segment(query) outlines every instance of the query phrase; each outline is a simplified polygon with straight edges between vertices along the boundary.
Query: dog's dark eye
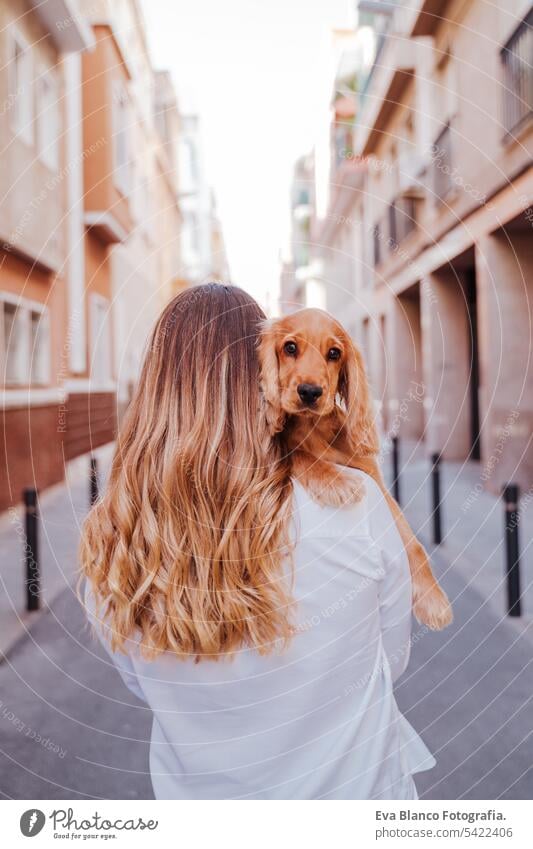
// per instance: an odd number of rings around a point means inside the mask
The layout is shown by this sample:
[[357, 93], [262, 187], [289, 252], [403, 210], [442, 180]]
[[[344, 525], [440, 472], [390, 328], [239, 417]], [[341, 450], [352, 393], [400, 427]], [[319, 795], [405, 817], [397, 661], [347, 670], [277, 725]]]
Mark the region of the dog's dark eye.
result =
[[298, 348], [297, 347], [296, 343], [292, 341], [289, 341], [284, 344], [284, 351], [287, 355], [292, 356], [296, 356]]
[[327, 357], [328, 360], [337, 360], [341, 357], [341, 353], [340, 349], [336, 347], [333, 347], [328, 350]]

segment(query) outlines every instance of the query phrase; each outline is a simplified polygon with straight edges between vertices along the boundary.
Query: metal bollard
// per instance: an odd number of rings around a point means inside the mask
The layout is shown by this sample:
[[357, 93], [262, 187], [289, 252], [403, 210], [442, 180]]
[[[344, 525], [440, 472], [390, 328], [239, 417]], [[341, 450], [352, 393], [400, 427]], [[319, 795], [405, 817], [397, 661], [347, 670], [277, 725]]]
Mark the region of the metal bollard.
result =
[[98, 462], [96, 457], [92, 456], [90, 458], [90, 505], [93, 506], [97, 501], [99, 496], [98, 479]]
[[506, 565], [507, 589], [507, 607], [509, 616], [517, 617], [521, 615], [520, 563], [519, 542], [519, 532], [518, 528], [519, 522], [518, 508], [519, 498], [519, 489], [518, 485], [510, 483], [503, 487], [505, 527]]
[[440, 453], [435, 453], [431, 455], [432, 469], [432, 489], [433, 511], [433, 542], [438, 545], [442, 543], [441, 512], [440, 472]]
[[393, 436], [391, 440], [392, 444], [392, 453], [393, 475], [393, 496], [399, 505], [400, 503], [400, 486], [399, 473], [400, 475], [399, 466], [399, 440], [398, 436]]
[[23, 499], [25, 507], [25, 555], [26, 575], [25, 579], [26, 595], [26, 611], [34, 611], [40, 609], [40, 599], [41, 593], [39, 563], [38, 538], [38, 521], [37, 492], [35, 488], [26, 488], [23, 492]]

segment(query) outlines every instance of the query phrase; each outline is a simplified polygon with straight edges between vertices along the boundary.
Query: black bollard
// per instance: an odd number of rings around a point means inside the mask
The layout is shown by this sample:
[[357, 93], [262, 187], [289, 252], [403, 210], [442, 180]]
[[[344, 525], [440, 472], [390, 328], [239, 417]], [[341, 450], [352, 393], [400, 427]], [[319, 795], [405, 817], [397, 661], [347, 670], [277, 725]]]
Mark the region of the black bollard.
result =
[[441, 512], [440, 475], [440, 453], [435, 453], [431, 455], [432, 469], [431, 475], [432, 479], [433, 518], [433, 542], [438, 545], [442, 543]]
[[521, 616], [520, 562], [519, 545], [519, 516], [518, 512], [519, 494], [519, 489], [518, 485], [510, 483], [503, 487], [505, 530], [506, 562], [507, 592], [507, 603], [508, 615], [516, 617]]
[[38, 540], [38, 523], [37, 492], [35, 488], [26, 488], [23, 493], [23, 499], [25, 507], [25, 555], [26, 575], [25, 579], [26, 593], [26, 611], [34, 611], [40, 609], [40, 582]]
[[93, 506], [97, 501], [99, 496], [98, 483], [98, 462], [96, 457], [92, 456], [90, 458], [90, 505]]
[[400, 475], [399, 466], [399, 437], [395, 435], [391, 438], [392, 446], [393, 481], [393, 495], [398, 504], [400, 504], [400, 486], [399, 473]]

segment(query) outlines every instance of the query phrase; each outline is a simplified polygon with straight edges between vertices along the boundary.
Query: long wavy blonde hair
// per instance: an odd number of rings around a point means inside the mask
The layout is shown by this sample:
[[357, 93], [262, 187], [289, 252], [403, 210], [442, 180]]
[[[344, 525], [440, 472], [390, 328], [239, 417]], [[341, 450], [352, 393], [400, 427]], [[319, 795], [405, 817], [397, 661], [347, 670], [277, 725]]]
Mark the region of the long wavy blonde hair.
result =
[[157, 323], [145, 358], [140, 379], [120, 433], [106, 492], [89, 514], [83, 529], [81, 548], [82, 577], [87, 577], [100, 615], [110, 629], [113, 649], [124, 650], [133, 634], [140, 634], [141, 651], [147, 656], [170, 650], [179, 658], [216, 659], [248, 646], [266, 655], [289, 638], [291, 596], [288, 536], [291, 498], [290, 469], [280, 442], [269, 434], [259, 395], [259, 370], [256, 347], [262, 312], [253, 299], [236, 287], [210, 284], [186, 290], [168, 304]]

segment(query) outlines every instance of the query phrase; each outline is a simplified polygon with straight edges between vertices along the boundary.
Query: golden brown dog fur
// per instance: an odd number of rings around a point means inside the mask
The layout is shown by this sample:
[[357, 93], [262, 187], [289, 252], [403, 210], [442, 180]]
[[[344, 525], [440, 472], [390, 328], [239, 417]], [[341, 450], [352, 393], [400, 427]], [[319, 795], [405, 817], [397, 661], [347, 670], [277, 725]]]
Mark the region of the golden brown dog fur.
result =
[[[412, 577], [414, 614], [419, 621], [434, 629], [445, 628], [452, 620], [452, 610], [447, 597], [433, 575], [426, 552], [414, 535], [399, 506], [385, 487], [376, 458], [379, 444], [365, 368], [361, 354], [341, 325], [327, 313], [316, 309], [305, 309], [286, 317], [265, 323], [260, 340], [261, 383], [267, 419], [272, 432], [283, 432], [291, 455], [293, 473], [318, 503], [340, 505], [360, 500], [365, 491], [361, 482], [342, 473], [341, 465], [363, 470], [377, 482], [386, 497], [407, 552]], [[308, 386], [323, 394], [307, 404], [299, 394]]]

